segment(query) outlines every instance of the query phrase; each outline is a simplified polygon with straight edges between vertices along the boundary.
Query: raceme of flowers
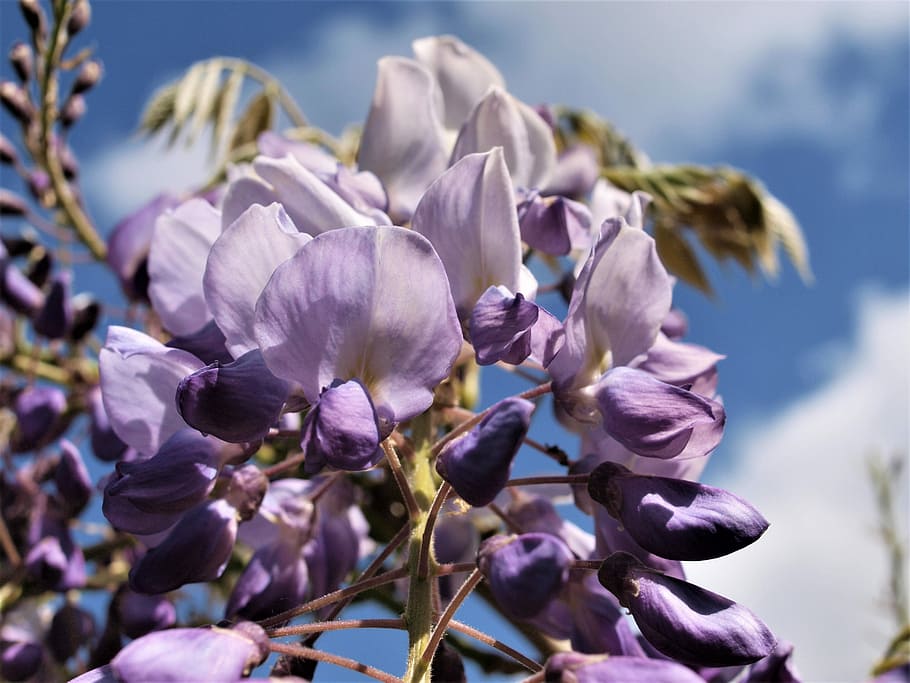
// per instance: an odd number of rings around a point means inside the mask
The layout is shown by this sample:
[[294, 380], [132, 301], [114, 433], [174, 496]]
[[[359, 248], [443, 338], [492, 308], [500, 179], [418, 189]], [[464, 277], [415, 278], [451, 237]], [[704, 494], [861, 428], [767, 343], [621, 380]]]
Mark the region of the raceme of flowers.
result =
[[[541, 639], [540, 655], [516, 657], [533, 681], [796, 681], [788, 647], [748, 608], [686, 581], [682, 562], [720, 558], [757, 540], [769, 526], [758, 510], [731, 492], [698, 483], [698, 476], [722, 437], [726, 414], [716, 390], [718, 353], [684, 341], [685, 319], [672, 305], [673, 279], [662, 264], [646, 225], [648, 195], [624, 192], [599, 179], [599, 163], [589, 147], [558, 148], [547, 107], [533, 108], [509, 93], [497, 68], [455, 37], [415, 40], [413, 57], [383, 57], [354, 167], [344, 164], [322, 146], [265, 132], [253, 160], [232, 166], [224, 183], [205, 195], [157, 198], [121, 222], [108, 239], [108, 262], [129, 299], [150, 304], [157, 327], [110, 326], [98, 358], [100, 388], [87, 397], [95, 455], [116, 464], [103, 483], [103, 515], [129, 541], [111, 556], [129, 571], [111, 606], [107, 651], [96, 645], [79, 681], [238, 680], [278, 651], [273, 677], [310, 677], [321, 654], [300, 615], [315, 612], [318, 623], [329, 622], [356, 592], [386, 582], [405, 611], [397, 626], [409, 632], [405, 680], [459, 680], [464, 674], [458, 650], [442, 638], [459, 604], [481, 581], [494, 608]], [[85, 559], [69, 528], [92, 494], [78, 448], [63, 440], [54, 473], [55, 493], [45, 495], [28, 533], [23, 565], [33, 585], [61, 593], [86, 586]], [[34, 450], [53, 440], [65, 403], [55, 390], [36, 385], [15, 399], [17, 451]], [[26, 286], [5, 250], [3, 303], [36, 316], [36, 329], [52, 330], [69, 300], [65, 282], [41, 297]], [[85, 640], [51, 656], [33, 631], [4, 629], [3, 677], [25, 681], [53, 658], [66, 663]], [[225, 591], [224, 623], [208, 628], [175, 628], [174, 590], [210, 581]], [[547, 394], [563, 428], [582, 436], [577, 459], [528, 440], [529, 427]], [[475, 405], [478, 368], [493, 364], [529, 379], [528, 390], [482, 408]], [[555, 457], [545, 477], [511, 478], [513, 462], [534, 447]], [[587, 530], [566, 520], [547, 494], [557, 487], [590, 519]], [[4, 478], [4, 501], [28, 495], [21, 483]], [[381, 544], [394, 542], [377, 565], [363, 572]], [[399, 680], [392, 674], [360, 668], [379, 680]]]

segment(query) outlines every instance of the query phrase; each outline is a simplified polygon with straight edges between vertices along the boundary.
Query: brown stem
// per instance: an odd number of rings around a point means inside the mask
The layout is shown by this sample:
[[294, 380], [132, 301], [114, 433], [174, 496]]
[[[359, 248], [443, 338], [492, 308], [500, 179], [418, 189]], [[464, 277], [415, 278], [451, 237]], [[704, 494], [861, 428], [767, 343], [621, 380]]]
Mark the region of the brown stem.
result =
[[376, 668], [351, 659], [314, 649], [296, 645], [277, 643], [269, 643], [270, 651], [301, 658], [322, 661], [355, 671], [385, 683], [402, 683], [401, 679]]
[[0, 544], [3, 548], [14, 569], [20, 566], [22, 559], [14, 543], [4, 519], [0, 514]]
[[275, 476], [287, 470], [294, 468], [305, 461], [305, 453], [301, 452], [286, 458], [282, 461], [266, 468], [262, 470], [263, 474], [268, 478]]
[[541, 671], [542, 667], [539, 663], [511, 647], [492, 637], [476, 629], [454, 619], [450, 619], [449, 628], [469, 636], [502, 652], [515, 660], [528, 669], [533, 672]]
[[509, 479], [504, 486], [511, 487], [551, 484], [586, 484], [589, 478], [588, 473], [583, 474], [567, 475], [546, 475]]
[[427, 578], [429, 570], [429, 559], [434, 527], [440, 510], [452, 491], [452, 487], [448, 482], [444, 482], [437, 492], [435, 496], [427, 516], [418, 561], [418, 575], [422, 578]]
[[276, 638], [348, 629], [369, 628], [404, 629], [405, 625], [402, 618], [395, 619], [378, 619], [332, 620], [316, 622], [294, 626], [272, 629], [266, 632], [270, 638]]
[[385, 439], [382, 443], [382, 447], [386, 455], [390, 468], [402, 495], [404, 502], [409, 514], [409, 518], [413, 521], [420, 515], [421, 511], [419, 506], [415, 498], [407, 477], [403, 470], [399, 459], [394, 447], [389, 439]]
[[435, 626], [428, 643], [421, 657], [422, 661], [428, 664], [432, 659], [440, 642], [446, 631], [449, 623], [457, 610], [483, 577], [479, 569], [474, 569], [449, 603], [445, 611]]

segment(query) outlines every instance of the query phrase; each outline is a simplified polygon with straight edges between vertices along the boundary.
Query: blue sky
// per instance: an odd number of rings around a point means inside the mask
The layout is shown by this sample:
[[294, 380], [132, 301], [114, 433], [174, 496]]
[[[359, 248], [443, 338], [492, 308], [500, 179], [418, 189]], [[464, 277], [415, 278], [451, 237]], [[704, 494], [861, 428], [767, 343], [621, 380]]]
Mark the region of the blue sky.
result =
[[[93, 23], [82, 42], [95, 45], [105, 65], [105, 81], [88, 96], [89, 116], [72, 133], [92, 214], [104, 229], [160, 189], [200, 180], [201, 151], [164, 157], [132, 136], [142, 106], [155, 88], [179, 75], [190, 62], [218, 54], [248, 58], [281, 77], [311, 120], [333, 132], [364, 118], [373, 89], [376, 59], [385, 54], [409, 55], [411, 39], [435, 33], [454, 33], [489, 57], [500, 69], [510, 90], [528, 103], [551, 102], [590, 108], [609, 118], [656, 161], [732, 164], [757, 176], [797, 215], [808, 240], [816, 283], [807, 287], [788, 264], [774, 284], [750, 278], [733, 266], [713, 268], [716, 302], [679, 285], [675, 301], [691, 318], [691, 339], [727, 354], [719, 385], [728, 410], [727, 435], [707, 472], [707, 479], [748, 496], [772, 520], [772, 530], [750, 553], [692, 568], [692, 576], [750, 606], [797, 647], [797, 661], [808, 680], [860, 680], [890, 634], [879, 602], [885, 583], [883, 555], [869, 531], [875, 523], [861, 460], [872, 450], [907, 452], [908, 378], [908, 211], [909, 199], [908, 4], [871, 2], [753, 3], [486, 3], [110, 2], [95, 2]], [[18, 6], [0, 1], [0, 41], [6, 48], [19, 34]], [[863, 579], [854, 570], [860, 563], [867, 568]]]

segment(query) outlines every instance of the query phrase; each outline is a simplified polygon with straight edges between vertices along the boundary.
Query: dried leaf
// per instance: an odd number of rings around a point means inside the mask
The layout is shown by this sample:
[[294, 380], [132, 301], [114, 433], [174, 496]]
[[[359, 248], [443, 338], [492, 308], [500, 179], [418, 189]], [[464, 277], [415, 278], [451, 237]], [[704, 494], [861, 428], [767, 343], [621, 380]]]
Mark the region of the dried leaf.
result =
[[157, 90], [143, 112], [140, 121], [140, 130], [151, 135], [156, 133], [164, 127], [170, 120], [174, 110], [177, 88], [177, 83], [171, 83]]
[[227, 135], [229, 124], [238, 101], [244, 76], [241, 71], [233, 70], [219, 90], [211, 113], [214, 119], [212, 133], [212, 147], [216, 150], [221, 147]]
[[811, 283], [814, 279], [809, 264], [808, 249], [803, 235], [798, 223], [790, 210], [775, 197], [769, 194], [764, 197], [763, 208], [765, 215], [765, 219], [770, 231], [781, 243], [791, 261], [797, 269], [804, 281]]
[[193, 106], [193, 115], [190, 130], [186, 140], [186, 145], [191, 145], [194, 140], [210, 117], [216, 102], [223, 66], [221, 59], [212, 59], [205, 63], [196, 94]]
[[267, 90], [263, 90], [252, 99], [238, 122], [229, 145], [229, 151], [249, 143], [255, 142], [259, 134], [270, 128], [273, 124], [275, 113], [275, 107], [273, 99]]
[[656, 247], [661, 260], [670, 272], [709, 296], [713, 296], [713, 290], [703, 270], [693, 249], [677, 230], [663, 222], [656, 221], [654, 227]]
[[179, 83], [174, 108], [174, 123], [177, 128], [181, 127], [193, 110], [197, 91], [206, 68], [205, 62], [200, 62], [191, 66]]

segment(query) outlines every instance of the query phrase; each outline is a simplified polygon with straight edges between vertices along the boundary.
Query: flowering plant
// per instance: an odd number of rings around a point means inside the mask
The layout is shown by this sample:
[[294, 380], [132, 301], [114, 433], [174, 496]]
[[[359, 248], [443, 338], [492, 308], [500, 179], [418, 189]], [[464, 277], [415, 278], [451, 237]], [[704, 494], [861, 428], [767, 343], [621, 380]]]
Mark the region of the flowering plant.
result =
[[[19, 81], [0, 84], [0, 100], [21, 127], [21, 148], [0, 137], [1, 160], [21, 174], [35, 202], [3, 189], [1, 211], [44, 230], [48, 238], [4, 233], [0, 269], [4, 415], [2, 501], [2, 675], [8, 679], [103, 681], [186, 680], [233, 681], [268, 668], [273, 678], [313, 679], [323, 661], [384, 681], [463, 680], [465, 657], [489, 671], [524, 672], [530, 681], [797, 681], [788, 646], [745, 606], [686, 581], [682, 562], [714, 560], [755, 542], [769, 526], [759, 511], [735, 494], [697, 481], [723, 434], [726, 415], [717, 390], [719, 353], [684, 341], [687, 322], [671, 302], [675, 277], [710, 292], [690, 237], [715, 257], [775, 272], [778, 243], [809, 273], [801, 232], [787, 209], [752, 179], [732, 169], [653, 165], [611, 126], [590, 113], [523, 103], [507, 91], [502, 74], [480, 54], [450, 35], [420, 38], [411, 57], [385, 57], [362, 133], [335, 138], [309, 124], [280, 84], [248, 63], [220, 58], [198, 63], [152, 99], [141, 124], [149, 132], [191, 137], [209, 124], [222, 161], [210, 181], [180, 197], [161, 195], [119, 223], [106, 240], [99, 236], [78, 193], [78, 168], [65, 142], [102, 70], [89, 53], [65, 54], [91, 16], [87, 0], [59, 0], [49, 17], [36, 0], [20, 0], [32, 38], [10, 52]], [[72, 251], [80, 249], [115, 272], [133, 314], [107, 328], [100, 349], [92, 345], [101, 302], [72, 294]], [[352, 653], [316, 648], [322, 632], [356, 628], [398, 629], [408, 634], [400, 673], [383, 672]], [[527, 637], [526, 653], [454, 617], [470, 594], [476, 594]], [[534, 417], [550, 409], [581, 447], [578, 457], [527, 436]], [[484, 406], [478, 394], [480, 368], [494, 365], [527, 382], [527, 388]], [[107, 524], [96, 543], [83, 544], [78, 536], [97, 483]], [[393, 618], [337, 619], [355, 599], [385, 605]], [[77, 442], [86, 431], [96, 460], [115, 464], [94, 484]], [[212, 607], [200, 618], [179, 603], [197, 583], [206, 589]], [[513, 471], [536, 450], [549, 459], [543, 475], [512, 477]], [[80, 595], [109, 592], [103, 629]], [[262, 85], [237, 115], [244, 78]], [[48, 624], [41, 621], [42, 606], [57, 594], [65, 596]], [[277, 107], [294, 124], [288, 131], [273, 128]], [[76, 73], [63, 103], [57, 98], [68, 73]], [[556, 504], [571, 497], [574, 513]]]

